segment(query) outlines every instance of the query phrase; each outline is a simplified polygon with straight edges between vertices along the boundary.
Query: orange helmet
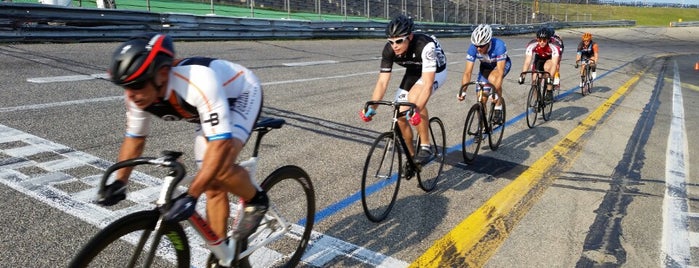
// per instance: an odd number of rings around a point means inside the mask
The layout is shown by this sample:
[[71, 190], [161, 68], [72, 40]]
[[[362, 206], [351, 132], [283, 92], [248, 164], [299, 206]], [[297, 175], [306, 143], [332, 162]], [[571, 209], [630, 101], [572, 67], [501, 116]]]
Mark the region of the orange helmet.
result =
[[588, 41], [592, 39], [592, 34], [588, 32], [584, 33], [582, 36], [582, 40], [584, 41]]

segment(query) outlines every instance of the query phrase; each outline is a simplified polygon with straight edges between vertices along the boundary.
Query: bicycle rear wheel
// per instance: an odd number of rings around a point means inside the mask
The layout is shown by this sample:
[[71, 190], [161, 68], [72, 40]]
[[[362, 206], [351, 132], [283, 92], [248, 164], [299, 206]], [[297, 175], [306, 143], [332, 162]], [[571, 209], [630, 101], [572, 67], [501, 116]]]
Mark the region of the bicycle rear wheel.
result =
[[266, 192], [269, 198], [272, 209], [286, 221], [286, 226], [268, 213], [258, 227], [258, 231], [249, 238], [248, 248], [252, 248], [285, 227], [289, 228], [287, 232], [277, 239], [252, 253], [248, 258], [250, 262], [263, 267], [295, 267], [299, 263], [308, 244], [314, 223], [315, 211], [315, 194], [312, 182], [308, 174], [299, 167], [290, 165], [281, 167], [272, 172], [260, 185]]
[[475, 159], [480, 148], [481, 140], [482, 142], [483, 125], [481, 111], [481, 104], [477, 103], [471, 107], [468, 113], [465, 121], [464, 126], [462, 137], [462, 152], [465, 163], [471, 163]]
[[534, 127], [537, 119], [537, 115], [540, 109], [539, 106], [539, 102], [538, 85], [532, 85], [528, 94], [526, 112], [527, 121], [527, 125], [530, 129]]
[[497, 150], [501, 143], [504, 132], [506, 119], [506, 105], [504, 97], [500, 97], [500, 102], [502, 106], [502, 120], [499, 122], [494, 122], [493, 120], [495, 108], [495, 104], [493, 102], [491, 105], [489, 120], [491, 123], [491, 132], [489, 136], [489, 143], [491, 150]]
[[367, 156], [363, 172], [361, 186], [361, 194], [363, 210], [368, 219], [374, 222], [379, 222], [385, 219], [391, 210], [395, 203], [401, 179], [401, 174], [407, 171], [401, 170], [402, 153], [401, 144], [397, 143], [393, 132], [387, 132], [380, 135], [374, 142]]
[[[78, 253], [69, 264], [70, 268], [87, 267], [173, 267], [186, 268], [190, 267], [190, 254], [187, 236], [179, 224], [167, 224], [163, 223], [157, 233], [153, 232], [161, 214], [157, 209], [133, 213], [125, 216], [110, 224], [95, 235]], [[156, 255], [150, 266], [146, 260], [151, 253]], [[151, 245], [156, 238], [159, 242], [155, 248]]]
[[544, 92], [545, 96], [543, 100], [544, 105], [543, 106], [542, 115], [544, 120], [547, 121], [550, 119], [552, 112], [552, 108], [554, 103], [553, 94], [553, 90], [550, 90], [544, 89]]
[[427, 192], [428, 192], [434, 189], [443, 170], [446, 157], [446, 135], [442, 121], [438, 117], [434, 117], [429, 120], [429, 130], [431, 145], [431, 147], [434, 151], [432, 158], [426, 165], [422, 166], [421, 170], [417, 175], [418, 181], [420, 188]]

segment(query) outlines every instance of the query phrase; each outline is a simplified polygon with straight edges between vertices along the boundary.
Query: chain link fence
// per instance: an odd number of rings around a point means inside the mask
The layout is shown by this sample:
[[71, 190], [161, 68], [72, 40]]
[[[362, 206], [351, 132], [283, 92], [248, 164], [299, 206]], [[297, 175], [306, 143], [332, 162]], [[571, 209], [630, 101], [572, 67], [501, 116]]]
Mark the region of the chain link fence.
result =
[[[199, 14], [211, 14], [237, 17], [298, 19], [319, 21], [373, 20], [380, 21], [389, 19], [399, 14], [403, 14], [413, 17], [416, 21], [430, 23], [478, 24], [483, 23], [508, 25], [555, 22], [606, 20], [611, 19], [611, 15], [606, 17], [602, 14], [591, 14], [559, 7], [562, 0], [367, 0], [0, 0], [7, 2], [32, 3], [41, 3], [59, 5], [67, 4], [74, 7], [96, 7], [161, 12], [173, 12]], [[598, 4], [595, 0], [584, 3]], [[575, 0], [564, 0], [570, 2]]]

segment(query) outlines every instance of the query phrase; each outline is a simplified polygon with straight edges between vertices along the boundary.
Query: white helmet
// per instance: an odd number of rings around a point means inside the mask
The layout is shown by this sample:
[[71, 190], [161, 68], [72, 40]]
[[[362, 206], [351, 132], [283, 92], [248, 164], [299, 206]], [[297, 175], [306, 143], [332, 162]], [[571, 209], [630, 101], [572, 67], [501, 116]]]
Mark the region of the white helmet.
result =
[[487, 24], [481, 24], [476, 27], [476, 29], [472, 32], [471, 37], [471, 42], [476, 46], [482, 46], [489, 43], [491, 41], [492, 35], [492, 28]]

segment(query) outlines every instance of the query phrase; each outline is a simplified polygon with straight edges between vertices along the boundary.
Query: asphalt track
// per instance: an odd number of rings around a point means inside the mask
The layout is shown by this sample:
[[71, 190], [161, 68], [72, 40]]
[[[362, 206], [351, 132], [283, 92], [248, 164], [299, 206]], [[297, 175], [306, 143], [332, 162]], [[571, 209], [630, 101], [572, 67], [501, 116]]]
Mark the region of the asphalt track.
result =
[[[526, 36], [504, 37], [514, 64], [505, 84], [508, 112], [504, 141], [496, 152], [484, 145], [476, 162], [468, 166], [462, 162], [459, 141], [468, 103], [455, 101], [467, 39], [440, 39], [450, 62], [448, 84], [436, 92], [430, 101], [429, 112], [445, 121], [449, 148], [448, 165], [436, 190], [426, 194], [410, 181], [402, 184], [396, 205], [386, 221], [372, 224], [364, 217], [359, 198], [359, 182], [366, 152], [373, 139], [388, 128], [388, 113], [383, 109], [371, 123], [363, 123], [356, 114], [371, 93], [378, 69], [377, 57], [384, 40], [350, 40], [227, 42], [177, 42], [179, 56], [204, 55], [231, 59], [253, 69], [263, 81], [265, 93], [263, 115], [284, 118], [289, 124], [266, 138], [260, 170], [263, 175], [284, 164], [300, 165], [312, 176], [316, 189], [318, 208], [313, 242], [304, 258], [307, 266], [334, 267], [463, 267], [585, 267], [597, 265], [637, 267], [676, 267], [699, 266], [697, 182], [691, 159], [697, 159], [696, 119], [699, 88], [697, 79], [696, 28], [627, 28], [619, 29], [591, 29], [601, 48], [600, 66], [593, 94], [580, 96], [573, 61], [575, 44], [584, 29], [559, 30], [567, 45], [562, 64], [562, 87], [550, 121], [537, 120], [537, 127], [528, 129], [523, 113], [527, 89], [514, 82], [521, 67]], [[101, 227], [126, 213], [147, 207], [148, 190], [157, 183], [157, 173], [146, 169], [138, 179], [142, 187], [128, 198], [132, 203], [111, 210], [91, 205], [95, 177], [115, 159], [124, 126], [122, 91], [102, 79], [114, 43], [81, 44], [4, 44], [0, 50], [2, 96], [0, 103], [0, 197], [1, 224], [6, 227], [0, 238], [1, 261], [9, 267], [24, 266], [42, 267], [65, 266], [76, 250]], [[158, 121], [148, 142], [147, 153], [153, 155], [165, 148], [185, 151], [185, 162], [190, 164], [192, 125]], [[198, 267], [206, 253], [199, 248], [193, 252]]]

